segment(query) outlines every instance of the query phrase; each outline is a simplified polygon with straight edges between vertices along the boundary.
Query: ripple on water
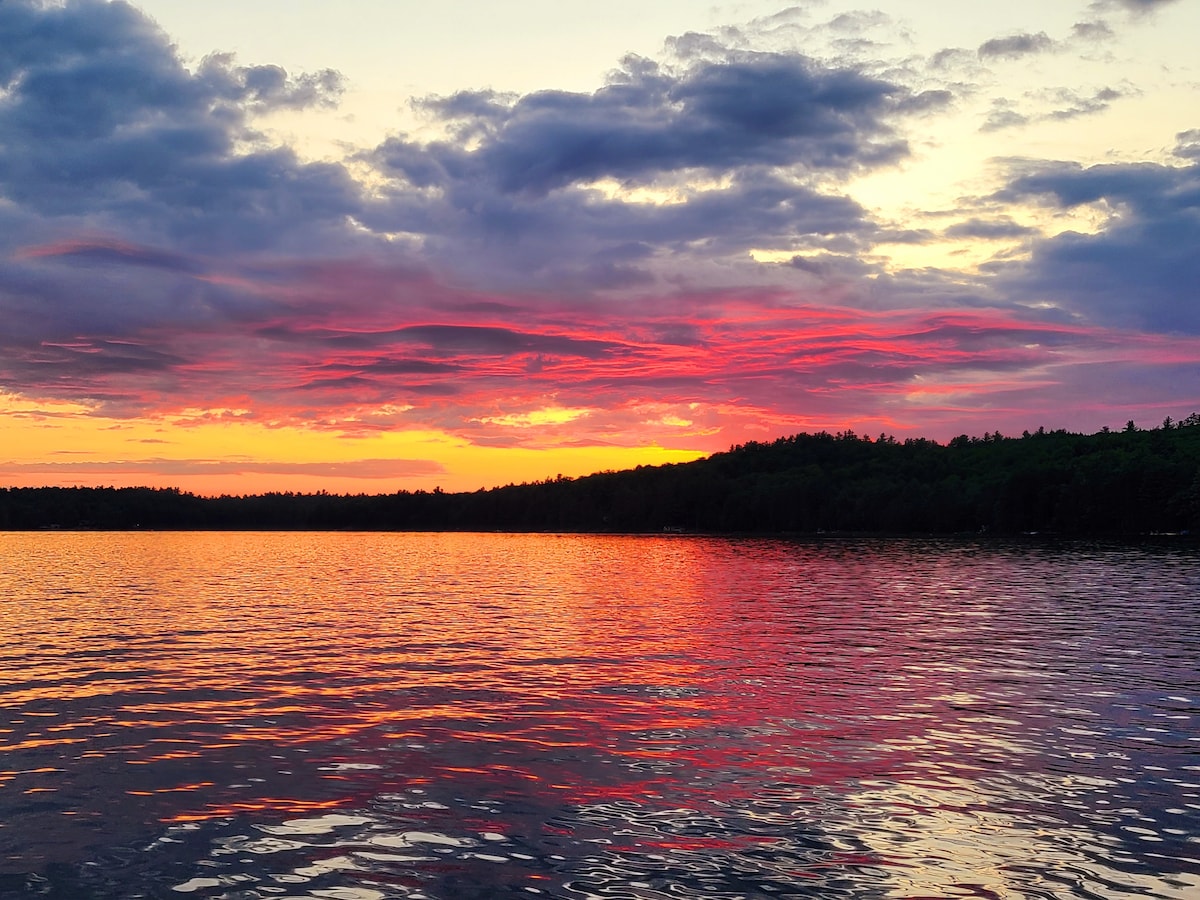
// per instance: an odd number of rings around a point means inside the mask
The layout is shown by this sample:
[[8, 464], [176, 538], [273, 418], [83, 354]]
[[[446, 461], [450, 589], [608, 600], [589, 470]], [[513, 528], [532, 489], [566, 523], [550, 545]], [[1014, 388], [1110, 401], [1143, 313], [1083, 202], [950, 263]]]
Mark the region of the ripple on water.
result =
[[698, 539], [457, 535], [0, 534], [0, 622], [8, 638], [0, 653], [0, 893], [88, 898], [205, 897], [461, 898], [541, 895], [566, 898], [792, 897], [1183, 898], [1200, 894], [1200, 769], [1196, 764], [1200, 642], [1200, 563], [1194, 553], [1163, 547], [886, 541], [781, 542]]

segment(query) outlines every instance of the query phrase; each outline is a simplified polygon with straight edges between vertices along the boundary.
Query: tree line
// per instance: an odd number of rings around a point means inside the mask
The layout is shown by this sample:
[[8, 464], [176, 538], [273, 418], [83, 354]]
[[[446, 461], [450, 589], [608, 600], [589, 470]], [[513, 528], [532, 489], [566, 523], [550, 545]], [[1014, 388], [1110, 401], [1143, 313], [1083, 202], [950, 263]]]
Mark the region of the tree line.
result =
[[1070, 535], [1111, 535], [1200, 530], [1200, 413], [1178, 422], [1167, 419], [1161, 427], [1079, 434], [1041, 429], [1015, 438], [987, 432], [982, 438], [963, 435], [943, 444], [924, 439], [868, 438], [853, 432], [798, 434], [767, 442], [752, 441], [694, 462], [603, 472], [580, 478], [563, 477], [461, 493], [417, 490], [375, 495], [277, 492], [248, 496], [203, 497], [173, 489], [93, 487], [0, 488], [0, 529], [145, 529], [553, 531], [619, 533], [671, 531], [765, 533], [869, 532], [905, 534], [1046, 532]]

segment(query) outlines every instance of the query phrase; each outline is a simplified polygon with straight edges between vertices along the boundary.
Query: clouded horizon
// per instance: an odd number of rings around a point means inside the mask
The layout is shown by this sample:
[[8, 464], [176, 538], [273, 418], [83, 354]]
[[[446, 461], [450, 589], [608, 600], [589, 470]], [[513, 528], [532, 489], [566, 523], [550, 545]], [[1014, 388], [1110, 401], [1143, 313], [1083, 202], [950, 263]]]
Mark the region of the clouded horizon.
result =
[[[749, 3], [696, 31], [685, 17], [652, 56], [623, 50], [584, 88], [510, 86], [542, 75], [579, 84], [561, 28], [546, 36], [544, 69], [525, 58], [493, 71], [471, 69], [466, 48], [447, 42], [442, 54], [464, 53], [463, 82], [450, 91], [381, 93], [380, 84], [422, 85], [414, 60], [373, 58], [367, 0], [329, 45], [363, 34], [361, 75], [343, 48], [302, 71], [228, 52], [242, 43], [231, 20], [229, 45], [188, 52], [164, 27], [173, 3], [7, 0], [0, 7], [0, 461], [0, 484], [160, 484], [211, 493], [286, 489], [372, 492], [439, 485], [454, 490], [697, 457], [742, 442], [823, 429], [946, 439], [960, 433], [1153, 424], [1200, 408], [1200, 76], [1184, 35], [1200, 32], [1200, 12], [1190, 0], [1099, 0], [1054, 8], [1016, 2], [987, 27], [937, 19], [938, 1], [894, 3], [890, 14], [831, 2], [789, 7]], [[323, 39], [314, 32], [295, 45], [320, 55]]]

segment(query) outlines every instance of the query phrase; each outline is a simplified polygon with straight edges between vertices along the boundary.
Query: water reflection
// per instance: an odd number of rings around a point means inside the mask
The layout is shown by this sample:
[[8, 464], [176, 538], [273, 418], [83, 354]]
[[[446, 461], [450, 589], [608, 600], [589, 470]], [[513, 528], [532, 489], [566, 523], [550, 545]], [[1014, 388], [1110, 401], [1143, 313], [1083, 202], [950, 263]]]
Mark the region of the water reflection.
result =
[[1200, 761], [1196, 717], [1200, 560], [1173, 548], [846, 541], [815, 544], [707, 539], [481, 535], [78, 534], [0, 535], [0, 623], [7, 631], [0, 671], [0, 890], [74, 897], [639, 897], [1189, 897], [1200, 891]]

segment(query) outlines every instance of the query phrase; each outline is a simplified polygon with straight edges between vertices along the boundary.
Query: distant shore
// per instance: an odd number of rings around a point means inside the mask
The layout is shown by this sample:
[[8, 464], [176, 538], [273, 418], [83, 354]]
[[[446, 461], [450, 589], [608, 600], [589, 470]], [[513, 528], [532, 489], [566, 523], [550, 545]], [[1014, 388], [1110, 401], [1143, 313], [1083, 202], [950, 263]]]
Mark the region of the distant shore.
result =
[[0, 530], [79, 529], [110, 530], [506, 531], [517, 532], [790, 535], [852, 534], [905, 535], [1188, 535], [1200, 531], [1200, 415], [1176, 425], [1082, 435], [1060, 431], [956, 438], [945, 445], [922, 439], [864, 438], [851, 432], [804, 434], [745, 444], [694, 462], [503, 486], [474, 492], [404, 491], [384, 495], [274, 492], [247, 496], [201, 497], [171, 488], [57, 487], [0, 487]]

